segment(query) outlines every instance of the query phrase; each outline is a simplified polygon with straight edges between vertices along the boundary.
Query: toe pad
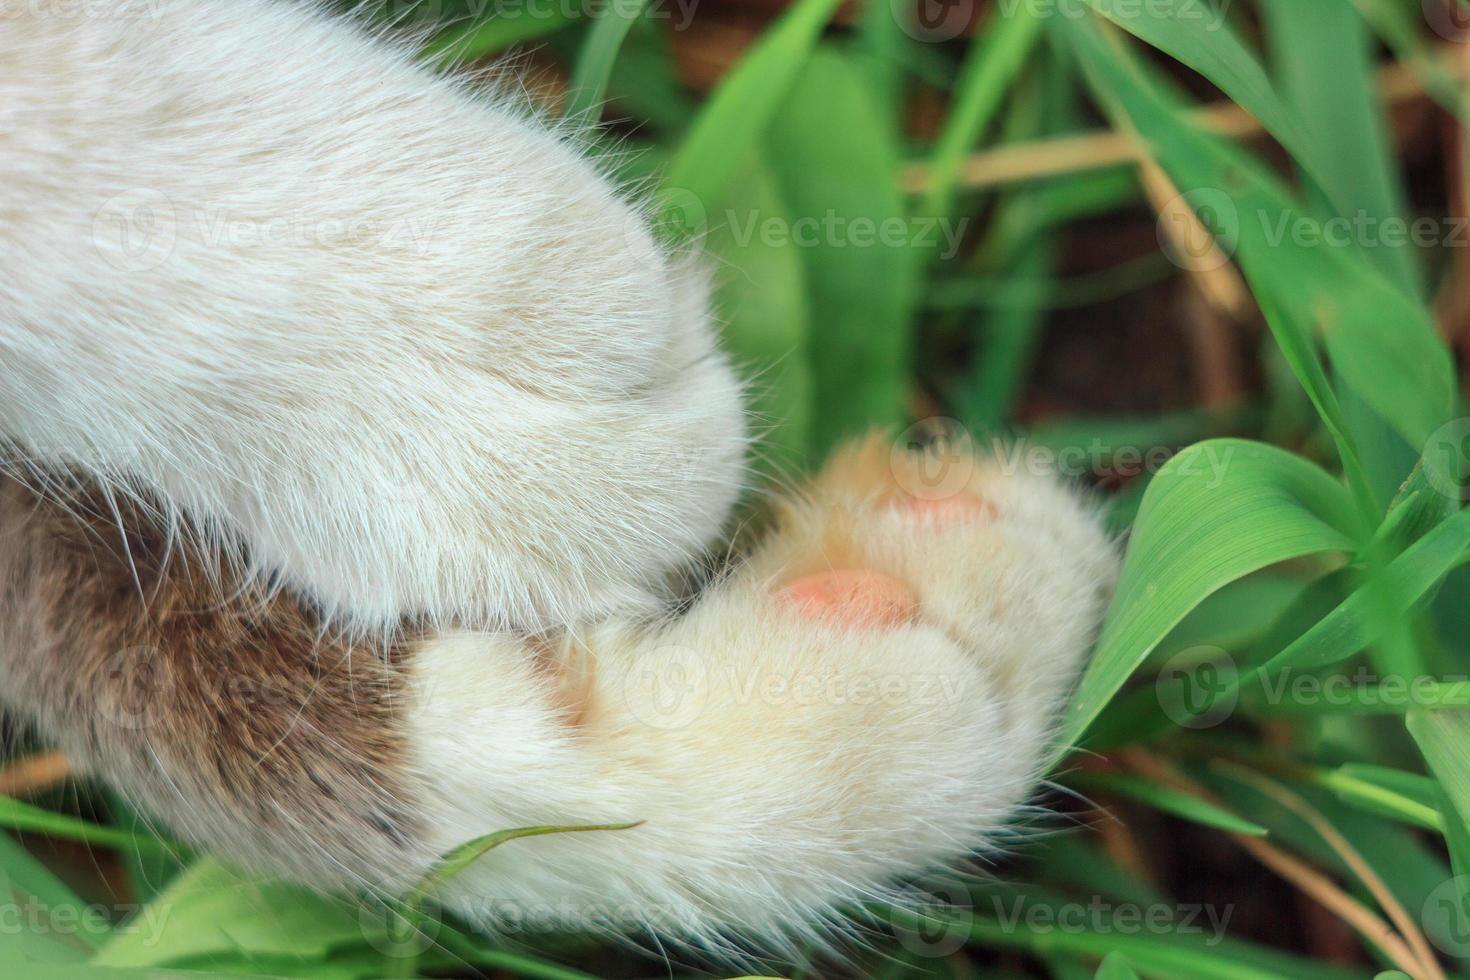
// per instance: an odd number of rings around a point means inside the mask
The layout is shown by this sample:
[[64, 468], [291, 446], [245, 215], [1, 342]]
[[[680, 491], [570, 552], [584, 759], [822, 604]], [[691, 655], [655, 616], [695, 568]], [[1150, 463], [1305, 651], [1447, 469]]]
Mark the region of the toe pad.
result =
[[804, 576], [785, 584], [778, 592], [778, 599], [809, 617], [847, 626], [874, 629], [895, 629], [913, 620], [917, 614], [918, 602], [913, 590], [897, 578], [875, 571], [859, 569], [836, 569]]

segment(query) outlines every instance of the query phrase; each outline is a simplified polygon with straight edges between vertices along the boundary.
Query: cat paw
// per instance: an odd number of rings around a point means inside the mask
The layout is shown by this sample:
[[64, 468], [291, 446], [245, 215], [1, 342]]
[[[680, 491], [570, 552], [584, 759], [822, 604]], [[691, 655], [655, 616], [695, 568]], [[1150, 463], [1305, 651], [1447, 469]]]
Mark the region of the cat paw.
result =
[[[534, 666], [469, 636], [423, 649], [412, 741], [432, 789], [433, 840], [443, 848], [494, 829], [525, 824], [643, 822], [632, 830], [542, 838], [471, 868], [445, 889], [446, 902], [489, 929], [528, 909], [560, 908], [580, 926], [649, 926], [666, 935], [706, 938], [731, 930], [769, 936], [797, 923], [828, 922], [841, 905], [887, 894], [897, 882], [992, 846], [1032, 793], [1054, 735], [1059, 707], [1089, 648], [1114, 571], [1115, 553], [1091, 506], [1046, 475], [1010, 472], [1002, 462], [965, 457], [968, 471], [950, 493], [911, 492], [925, 462], [872, 437], [840, 453], [806, 491], [779, 505], [779, 523], [760, 546], [677, 619], [654, 624], [604, 623], [541, 651]], [[542, 692], [532, 713], [504, 682], [516, 670]], [[505, 765], [511, 744], [525, 772]]]

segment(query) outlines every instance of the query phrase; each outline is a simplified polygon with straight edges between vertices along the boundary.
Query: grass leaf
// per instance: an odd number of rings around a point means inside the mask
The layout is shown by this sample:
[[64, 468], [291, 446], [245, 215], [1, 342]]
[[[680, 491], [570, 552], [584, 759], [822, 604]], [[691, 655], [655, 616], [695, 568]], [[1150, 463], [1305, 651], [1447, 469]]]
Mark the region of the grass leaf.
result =
[[565, 114], [571, 118], [590, 117], [600, 108], [619, 51], [631, 28], [647, 8], [649, 0], [634, 0], [634, 2], [609, 4], [596, 19], [585, 37], [569, 87]]
[[[787, 102], [775, 116], [767, 136], [765, 157], [775, 177], [785, 219], [794, 221], [779, 245], [794, 253], [803, 265], [810, 316], [807, 349], [813, 400], [823, 411], [812, 416], [810, 453], [817, 460], [843, 438], [902, 420], [911, 372], [911, 323], [919, 295], [918, 256], [942, 247], [942, 239], [919, 241], [907, 218], [896, 180], [900, 161], [895, 139], [854, 59], [827, 47], [813, 52]], [[772, 214], [755, 211], [747, 217], [768, 222]]]
[[1069, 778], [1069, 783], [1084, 791], [1098, 790], [1134, 799], [1159, 810], [1199, 824], [1228, 832], [1259, 836], [1267, 835], [1267, 829], [1259, 824], [1244, 819], [1215, 804], [1159, 784], [1142, 777], [1128, 774], [1112, 774], [1100, 775], [1084, 774]]
[[1375, 597], [1392, 604], [1393, 612], [1402, 614], [1422, 603], [1428, 592], [1454, 568], [1470, 557], [1470, 511], [1461, 511], [1425, 535], [1380, 571], [1376, 580], [1355, 591], [1336, 608], [1304, 634], [1258, 669], [1262, 675], [1274, 675], [1288, 669], [1304, 670], [1324, 666], [1344, 660], [1362, 650], [1380, 636], [1386, 622], [1375, 608]]
[[721, 81], [678, 148], [665, 177], [664, 186], [692, 195], [707, 206], [723, 196], [722, 192], [752, 151], [792, 86], [806, 60], [841, 0], [797, 0]]
[[1185, 449], [1161, 469], [1145, 494], [1115, 597], [1095, 653], [1065, 718], [1062, 746], [1075, 742], [1148, 654], [1187, 613], [1220, 587], [1269, 565], [1310, 554], [1354, 548], [1352, 504], [1338, 482], [1316, 466], [1281, 449], [1241, 440], [1211, 440]]

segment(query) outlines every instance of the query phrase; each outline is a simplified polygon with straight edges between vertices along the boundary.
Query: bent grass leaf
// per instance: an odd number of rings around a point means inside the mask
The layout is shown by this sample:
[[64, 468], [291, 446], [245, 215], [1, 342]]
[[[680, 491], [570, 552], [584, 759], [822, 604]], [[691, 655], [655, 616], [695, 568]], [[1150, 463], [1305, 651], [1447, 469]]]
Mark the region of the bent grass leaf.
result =
[[510, 841], [539, 836], [572, 833], [627, 830], [641, 825], [642, 820], [629, 823], [589, 825], [548, 825], [508, 829], [487, 834], [460, 845], [445, 854], [440, 861], [409, 893], [408, 900], [411, 905], [418, 905], [427, 893], [461, 873], [486, 853]]
[[1175, 816], [1216, 829], [1253, 836], [1267, 835], [1267, 828], [1240, 817], [1217, 805], [1137, 776], [1125, 774], [1074, 776], [1068, 783], [1086, 791], [1098, 790], [1133, 799]]
[[718, 85], [677, 150], [663, 182], [665, 187], [688, 193], [707, 205], [722, 197], [722, 192], [749, 155], [787, 94], [841, 0], [798, 0], [754, 45]]
[[1153, 479], [1142, 502], [1115, 598], [1109, 611], [1097, 649], [1064, 720], [1058, 757], [1084, 734], [1096, 716], [1170, 630], [1207, 597], [1230, 582], [1269, 565], [1315, 553], [1355, 548], [1353, 503], [1339, 482], [1315, 465], [1282, 449], [1244, 440], [1222, 439], [1195, 444], [1170, 460]]
[[599, 108], [621, 46], [635, 22], [643, 15], [650, 0], [636, 0], [632, 3], [611, 4], [596, 18], [583, 43], [569, 87], [565, 115], [574, 119], [584, 116], [590, 117]]
[[1373, 581], [1353, 592], [1335, 609], [1254, 672], [1265, 677], [1289, 668], [1303, 670], [1327, 666], [1353, 656], [1379, 638], [1386, 624], [1378, 603], [1388, 603], [1394, 613], [1404, 613], [1420, 604], [1442, 579], [1470, 556], [1470, 511], [1460, 511], [1423, 536], [1396, 558], [1378, 570]]

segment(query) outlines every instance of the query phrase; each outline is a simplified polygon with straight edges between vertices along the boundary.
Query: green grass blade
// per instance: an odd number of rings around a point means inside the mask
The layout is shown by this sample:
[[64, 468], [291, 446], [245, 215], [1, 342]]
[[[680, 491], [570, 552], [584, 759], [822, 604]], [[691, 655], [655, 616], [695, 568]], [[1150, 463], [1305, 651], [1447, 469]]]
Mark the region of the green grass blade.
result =
[[[1421, 831], [1345, 805], [1332, 792], [1307, 782], [1290, 787], [1326, 819], [1353, 847], [1382, 880], [1396, 899], [1407, 909], [1418, 911], [1448, 876], [1448, 868]], [[1269, 828], [1273, 841], [1346, 880], [1357, 878], [1357, 873], [1345, 863], [1341, 855], [1322, 838], [1318, 830], [1254, 784], [1208, 769], [1198, 774], [1237, 812]]]
[[563, 5], [554, 5], [547, 10], [534, 12], [520, 5], [498, 12], [488, 18], [450, 27], [433, 38], [420, 52], [420, 57], [427, 61], [447, 65], [470, 62], [499, 53], [512, 46], [545, 37], [569, 26], [575, 19]]
[[1198, 934], [1178, 932], [1145, 935], [1127, 932], [1112, 926], [1100, 932], [1074, 928], [1018, 929], [1015, 923], [981, 916], [967, 923], [969, 934], [979, 942], [1000, 947], [1025, 949], [1040, 953], [1074, 953], [1099, 959], [1117, 952], [1146, 976], [1186, 980], [1367, 980], [1371, 972], [1327, 965], [1237, 940], [1208, 934], [1208, 924]]
[[1154, 647], [1194, 608], [1222, 586], [1271, 564], [1319, 552], [1354, 549], [1352, 504], [1339, 483], [1318, 467], [1281, 449], [1241, 440], [1211, 440], [1185, 449], [1159, 471], [1143, 499], [1119, 585], [1095, 653], [1064, 721], [1061, 750], [1078, 739]]
[[490, 851], [510, 841], [539, 836], [575, 833], [628, 830], [640, 825], [641, 821], [632, 823], [585, 825], [546, 825], [507, 829], [483, 835], [458, 846], [444, 855], [438, 863], [409, 893], [407, 900], [410, 905], [416, 905], [430, 892], [464, 871]]
[[1138, 975], [1121, 953], [1115, 951], [1104, 957], [1095, 975], [1096, 980], [1139, 980]]
[[1467, 116], [1462, 84], [1445, 67], [1421, 38], [1418, 28], [1421, 5], [1404, 3], [1399, 0], [1352, 0], [1354, 6], [1397, 57], [1412, 67], [1421, 80], [1427, 94], [1450, 114], [1464, 120]]
[[714, 218], [704, 246], [719, 261], [718, 304], [724, 324], [724, 345], [747, 380], [749, 395], [748, 404], [760, 442], [756, 462], [763, 475], [770, 476], [770, 469], [790, 472], [810, 459], [812, 416], [814, 408], [812, 369], [808, 353], [811, 313], [806, 268], [797, 250], [758, 234], [744, 235], [737, 224], [753, 217], [791, 228], [791, 218], [779, 196], [774, 177], [762, 159], [753, 156], [744, 171], [736, 175], [724, 195], [725, 213]]
[[1042, 21], [1025, 3], [1011, 8], [997, 5], [980, 37], [972, 41], [958, 79], [950, 110], [929, 160], [930, 184], [917, 204], [917, 213], [925, 217], [947, 217], [953, 212], [956, 183], [963, 160], [975, 147], [1034, 48], [1041, 33]]
[[1150, 150], [1192, 205], [1235, 253], [1284, 354], [1335, 440], [1364, 518], [1375, 523], [1378, 507], [1349, 428], [1316, 352], [1316, 334], [1320, 330], [1336, 373], [1413, 446], [1421, 446], [1448, 417], [1456, 401], [1453, 366], [1426, 310], [1381, 275], [1355, 248], [1341, 248], [1303, 239], [1320, 225], [1267, 169], [1238, 149], [1189, 125], [1178, 113], [1180, 103], [1141, 73], [1121, 45], [1110, 45], [1094, 21], [1057, 18], [1051, 25], [1082, 60], [1094, 91], [1113, 115], [1127, 119], [1147, 139]]
[[665, 176], [664, 186], [688, 193], [707, 207], [719, 198], [759, 140], [784, 99], [841, 0], [798, 0], [763, 36], [719, 84], [680, 145]]
[[250, 879], [208, 857], [195, 862], [138, 912], [138, 927], [118, 933], [99, 951], [94, 963], [111, 966], [162, 966], [217, 955], [249, 954], [314, 962], [322, 959], [333, 949], [363, 942], [363, 929], [356, 906], [349, 902], [330, 900], [295, 885]]
[[181, 849], [180, 845], [168, 843], [150, 835], [140, 835], [116, 828], [99, 825], [88, 821], [35, 807], [9, 797], [0, 796], [0, 826], [74, 840], [100, 847], [135, 849], [166, 853], [171, 853]]
[[1397, 680], [1377, 685], [1352, 685], [1327, 697], [1304, 700], [1289, 698], [1266, 701], [1255, 700], [1247, 702], [1254, 712], [1266, 715], [1346, 715], [1350, 716], [1403, 715], [1413, 708], [1470, 707], [1470, 681], [1438, 682], [1422, 678], [1411, 678], [1412, 688]]
[[1380, 571], [1375, 581], [1357, 590], [1312, 628], [1258, 669], [1261, 676], [1268, 678], [1288, 669], [1307, 670], [1325, 666], [1347, 659], [1376, 640], [1384, 627], [1384, 619], [1375, 607], [1377, 598], [1390, 603], [1395, 612], [1402, 614], [1417, 606], [1450, 571], [1470, 557], [1470, 511], [1462, 511], [1432, 530]]
[[[1294, 0], [1268, 0], [1262, 7], [1273, 66], [1281, 90], [1299, 118], [1309, 120], [1318, 166], [1317, 178], [1344, 218], [1361, 214], [1375, 222], [1402, 221], [1408, 210], [1377, 92], [1368, 34], [1361, 16], [1347, 3], [1309, 4]], [[1412, 240], [1366, 250], [1369, 257], [1408, 294], [1419, 295], [1425, 274]]]
[[1322, 770], [1315, 775], [1316, 782], [1335, 793], [1344, 803], [1387, 818], [1443, 833], [1444, 822], [1435, 802], [1436, 786], [1433, 780], [1418, 774], [1365, 764], [1346, 764], [1334, 770]]
[[1470, 710], [1420, 710], [1408, 713], [1406, 724], [1430, 768], [1449, 798], [1462, 825], [1470, 825]]
[[[839, 441], [877, 426], [890, 426], [902, 420], [911, 376], [912, 321], [920, 293], [918, 258], [946, 246], [937, 226], [907, 220], [896, 180], [900, 162], [896, 139], [853, 58], [828, 48], [819, 48], [810, 58], [788, 100], [774, 118], [767, 135], [765, 157], [777, 181], [777, 192], [794, 224], [780, 244], [798, 257], [804, 268], [810, 320], [807, 346], [814, 404], [824, 407], [812, 416], [810, 453], [818, 460]], [[770, 214], [755, 212], [735, 219], [769, 221]]]
[[1101, 16], [1198, 72], [1251, 114], [1317, 179], [1325, 163], [1308, 135], [1313, 131], [1309, 121], [1281, 99], [1262, 65], [1225, 18], [1225, 10], [1189, 0], [1161, 0], [1145, 5], [1121, 4], [1105, 0], [1088, 0], [1089, 5]]
[[1470, 931], [1470, 710], [1417, 710], [1408, 715], [1406, 724], [1439, 785], [1440, 811], [1445, 823], [1445, 832], [1455, 875], [1437, 888], [1424, 908], [1426, 930], [1441, 940], [1457, 944], [1443, 948], [1458, 949]]
[[565, 114], [572, 118], [594, 118], [600, 108], [620, 49], [631, 28], [647, 8], [649, 0], [633, 0], [633, 2], [610, 4], [596, 19], [584, 39], [570, 83]]
[[16, 969], [12, 964], [71, 963], [88, 958], [109, 935], [111, 925], [8, 834], [0, 834], [0, 903], [14, 915], [21, 928], [10, 927], [0, 930], [0, 971]]
[[1256, 823], [1242, 818], [1215, 804], [1161, 785], [1141, 777], [1127, 774], [1109, 774], [1105, 775], [1077, 775], [1068, 780], [1070, 784], [1088, 792], [1097, 790], [1137, 800], [1163, 812], [1216, 829], [1253, 836], [1265, 836], [1268, 830]]

